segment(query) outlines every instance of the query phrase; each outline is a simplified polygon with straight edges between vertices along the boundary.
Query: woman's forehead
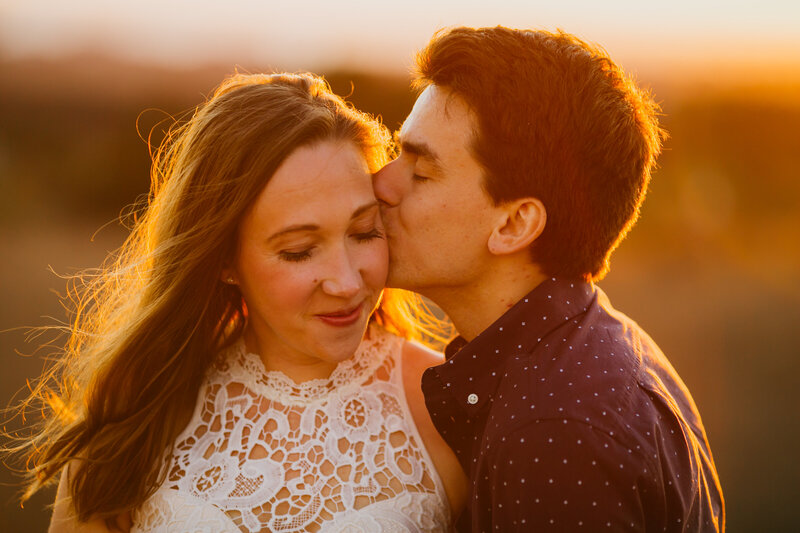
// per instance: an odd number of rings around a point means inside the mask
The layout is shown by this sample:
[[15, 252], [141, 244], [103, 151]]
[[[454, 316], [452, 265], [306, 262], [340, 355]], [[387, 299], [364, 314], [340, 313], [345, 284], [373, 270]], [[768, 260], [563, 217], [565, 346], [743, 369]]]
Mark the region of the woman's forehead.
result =
[[330, 219], [350, 219], [354, 212], [365, 205], [375, 203], [371, 178], [364, 155], [361, 150], [352, 143], [340, 142], [325, 142], [296, 150], [281, 165], [261, 192], [253, 207], [252, 216], [261, 223], [273, 226], [300, 223], [313, 223]]

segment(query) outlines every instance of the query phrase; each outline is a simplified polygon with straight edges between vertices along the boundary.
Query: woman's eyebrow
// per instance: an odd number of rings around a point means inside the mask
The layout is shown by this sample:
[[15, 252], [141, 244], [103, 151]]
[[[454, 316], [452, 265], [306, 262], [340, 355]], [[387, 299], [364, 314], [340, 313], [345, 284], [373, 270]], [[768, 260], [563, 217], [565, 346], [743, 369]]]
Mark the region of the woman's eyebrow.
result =
[[[293, 225], [280, 230], [268, 237], [267, 241], [272, 241], [287, 234], [295, 232], [311, 232], [320, 230], [320, 226], [315, 224], [299, 224]], [[380, 208], [377, 200], [365, 204], [356, 209], [351, 216], [351, 220], [356, 219], [364, 213], [374, 208], [375, 209]]]
[[365, 212], [370, 210], [374, 208], [379, 208], [379, 204], [377, 200], [375, 200], [363, 205], [355, 210], [351, 216], [351, 220], [357, 218]]
[[316, 231], [320, 229], [318, 225], [312, 224], [302, 224], [298, 225], [293, 225], [285, 228], [271, 235], [267, 240], [270, 241], [274, 240], [289, 233], [298, 232], [305, 232]]

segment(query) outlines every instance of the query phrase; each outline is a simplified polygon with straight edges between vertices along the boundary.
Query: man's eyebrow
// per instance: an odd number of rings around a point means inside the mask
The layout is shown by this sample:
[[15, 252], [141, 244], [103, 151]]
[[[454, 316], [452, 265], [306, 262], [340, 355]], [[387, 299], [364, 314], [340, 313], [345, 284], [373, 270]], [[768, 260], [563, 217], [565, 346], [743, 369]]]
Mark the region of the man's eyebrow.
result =
[[[289, 226], [271, 235], [267, 240], [272, 241], [287, 234], [295, 232], [311, 232], [320, 230], [320, 226], [313, 224], [299, 224], [290, 226]], [[357, 208], [353, 213], [350, 218], [352, 220], [356, 219], [364, 213], [372, 209], [378, 209], [380, 204], [376, 201], [372, 201]]]
[[428, 160], [436, 169], [440, 169], [442, 167], [441, 160], [434, 150], [427, 144], [423, 142], [417, 142], [406, 140], [401, 137], [400, 135], [398, 139], [401, 151], [409, 153]]

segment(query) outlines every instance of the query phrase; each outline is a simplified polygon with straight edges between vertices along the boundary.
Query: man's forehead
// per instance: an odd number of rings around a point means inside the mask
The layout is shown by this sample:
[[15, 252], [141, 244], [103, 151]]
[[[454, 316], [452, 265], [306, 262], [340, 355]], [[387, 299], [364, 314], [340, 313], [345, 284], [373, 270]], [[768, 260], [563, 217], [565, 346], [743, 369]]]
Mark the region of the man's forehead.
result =
[[415, 103], [411, 112], [401, 127], [396, 139], [401, 148], [405, 145], [427, 146], [436, 152], [447, 151], [460, 148], [467, 148], [473, 138], [474, 128], [474, 115], [464, 100], [450, 89], [440, 87], [432, 84], [422, 92]]
[[399, 131], [398, 136], [400, 141], [414, 142], [420, 140], [415, 138], [423, 133], [425, 127], [431, 122], [435, 122], [436, 103], [431, 92], [432, 87], [428, 87], [420, 95], [415, 102], [411, 111], [403, 123]]
[[454, 104], [458, 108], [460, 103], [463, 107], [467, 107], [463, 99], [450, 89], [446, 87], [442, 87], [435, 85], [430, 85], [423, 90], [417, 98], [415, 102], [409, 117], [444, 118], [453, 118], [453, 111], [458, 111], [461, 109], [452, 109]]

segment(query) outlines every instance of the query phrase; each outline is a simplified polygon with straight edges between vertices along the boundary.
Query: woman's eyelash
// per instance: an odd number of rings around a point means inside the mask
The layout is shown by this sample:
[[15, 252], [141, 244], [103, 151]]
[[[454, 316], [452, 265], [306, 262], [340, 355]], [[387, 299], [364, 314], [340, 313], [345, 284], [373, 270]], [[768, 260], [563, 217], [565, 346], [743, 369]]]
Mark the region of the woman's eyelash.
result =
[[364, 242], [372, 240], [378, 238], [384, 238], [383, 232], [376, 228], [368, 232], [355, 234], [354, 237], [360, 242]]
[[[299, 252], [281, 251], [278, 254], [282, 260], [292, 262], [301, 262], [311, 258], [312, 253], [312, 249], [311, 248]], [[384, 233], [377, 228], [376, 228], [367, 232], [357, 233], [352, 236], [359, 242], [367, 242], [379, 238], [384, 238]]]
[[423, 176], [420, 175], [415, 173], [414, 175], [413, 173], [413, 178], [415, 181], [422, 182], [428, 181], [430, 178]]
[[279, 252], [279, 257], [283, 260], [291, 262], [301, 262], [310, 258], [311, 254], [311, 249], [299, 252], [295, 252], [283, 251]]

